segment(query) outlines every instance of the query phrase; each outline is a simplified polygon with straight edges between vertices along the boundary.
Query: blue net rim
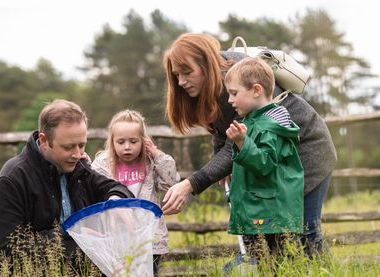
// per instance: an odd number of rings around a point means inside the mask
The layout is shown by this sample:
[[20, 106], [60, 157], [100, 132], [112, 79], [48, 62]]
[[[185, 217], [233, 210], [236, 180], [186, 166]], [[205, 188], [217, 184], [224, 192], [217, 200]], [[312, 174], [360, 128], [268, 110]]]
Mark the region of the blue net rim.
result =
[[119, 208], [123, 207], [128, 208], [142, 208], [150, 211], [154, 213], [155, 217], [161, 217], [163, 213], [159, 206], [154, 203], [144, 199], [134, 198], [123, 198], [121, 199], [112, 199], [94, 204], [77, 211], [70, 216], [63, 224], [63, 228], [65, 232], [70, 228], [77, 222], [89, 216], [114, 208]]

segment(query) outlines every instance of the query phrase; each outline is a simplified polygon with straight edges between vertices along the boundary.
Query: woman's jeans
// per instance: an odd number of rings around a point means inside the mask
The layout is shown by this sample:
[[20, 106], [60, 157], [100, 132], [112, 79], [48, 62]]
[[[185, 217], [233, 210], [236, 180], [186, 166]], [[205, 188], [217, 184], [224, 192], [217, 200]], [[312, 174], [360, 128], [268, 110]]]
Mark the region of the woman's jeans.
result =
[[323, 238], [321, 230], [321, 214], [322, 206], [327, 194], [331, 177], [331, 174], [330, 174], [313, 190], [304, 197], [304, 233], [302, 237], [301, 236], [301, 241], [305, 248], [305, 252], [310, 256], [317, 254], [321, 254], [323, 250]]

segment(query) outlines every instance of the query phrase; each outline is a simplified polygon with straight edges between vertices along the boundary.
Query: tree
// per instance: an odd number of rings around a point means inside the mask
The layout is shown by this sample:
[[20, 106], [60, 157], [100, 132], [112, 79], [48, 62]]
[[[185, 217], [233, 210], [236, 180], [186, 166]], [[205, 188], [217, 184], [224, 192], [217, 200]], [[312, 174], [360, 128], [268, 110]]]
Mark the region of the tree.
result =
[[173, 39], [186, 30], [183, 26], [170, 21], [163, 16], [159, 10], [152, 12], [151, 17], [151, 25], [147, 26], [138, 14], [131, 10], [125, 18], [123, 25], [124, 30], [120, 33], [113, 30], [108, 26], [104, 26], [101, 34], [96, 37], [94, 44], [85, 54], [88, 66], [83, 69], [92, 75], [91, 82], [92, 91], [87, 92], [87, 100], [91, 107], [91, 117], [95, 126], [104, 126], [115, 112], [126, 108], [140, 110], [151, 124], [162, 124], [164, 120], [164, 94], [165, 76], [161, 65], [164, 50]]
[[0, 62], [0, 130], [5, 131], [10, 130], [13, 122], [28, 105], [32, 99], [33, 99], [38, 88], [38, 81], [32, 72], [25, 71], [18, 67], [14, 66], [8, 66], [5, 62]]
[[64, 94], [60, 94], [56, 92], [48, 92], [44, 93], [39, 93], [33, 100], [27, 108], [23, 110], [18, 118], [13, 125], [13, 131], [32, 131], [38, 128], [38, 118], [39, 114], [46, 103], [51, 102], [55, 99], [60, 98], [66, 98]]
[[309, 85], [309, 91], [312, 93], [305, 96], [317, 109], [322, 114], [334, 114], [343, 115], [349, 113], [349, 104], [356, 103], [360, 105], [364, 105], [374, 98], [374, 93], [369, 90], [365, 91], [357, 85], [369, 78], [374, 76], [370, 73], [370, 67], [364, 59], [354, 56], [352, 44], [344, 40], [344, 33], [337, 30], [334, 21], [326, 11], [318, 9], [314, 10], [308, 9], [304, 16], [297, 15], [294, 24], [294, 29], [296, 33], [296, 46], [304, 55], [306, 64], [312, 72], [313, 77]]
[[73, 99], [77, 96], [77, 92], [81, 90], [81, 87], [76, 82], [69, 80], [63, 80], [61, 74], [55, 70], [55, 69], [49, 60], [41, 59], [37, 64], [35, 69], [27, 71], [15, 66], [8, 66], [5, 62], [0, 62], [0, 130], [5, 131], [9, 131], [19, 127], [13, 126], [17, 121], [22, 123], [22, 115], [25, 109], [29, 109], [33, 102], [38, 96], [38, 95], [47, 91], [52, 93], [56, 93], [57, 97]]
[[219, 36], [224, 50], [230, 47], [234, 37], [238, 36], [242, 36], [250, 46], [265, 46], [272, 49], [282, 49], [288, 51], [294, 48], [293, 39], [294, 41], [294, 35], [287, 25], [279, 21], [276, 21], [265, 17], [254, 20], [250, 20], [238, 17], [230, 14], [225, 21], [218, 22], [221, 29], [221, 36]]

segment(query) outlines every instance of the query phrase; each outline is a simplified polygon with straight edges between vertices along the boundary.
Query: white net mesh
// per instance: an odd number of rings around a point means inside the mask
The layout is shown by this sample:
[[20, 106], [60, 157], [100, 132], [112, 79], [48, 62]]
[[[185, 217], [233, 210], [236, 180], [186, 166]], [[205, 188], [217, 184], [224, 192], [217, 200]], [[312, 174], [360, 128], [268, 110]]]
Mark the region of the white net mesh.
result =
[[[158, 206], [148, 201], [139, 199], [122, 199], [118, 200], [111, 200], [91, 206], [80, 211], [80, 215], [74, 219], [70, 218], [66, 221], [64, 226], [66, 230], [84, 252], [99, 268], [102, 272], [108, 276], [153, 276], [153, 254], [152, 249], [154, 234], [158, 225], [159, 217], [162, 213]], [[155, 208], [156, 214], [149, 208], [151, 207]]]

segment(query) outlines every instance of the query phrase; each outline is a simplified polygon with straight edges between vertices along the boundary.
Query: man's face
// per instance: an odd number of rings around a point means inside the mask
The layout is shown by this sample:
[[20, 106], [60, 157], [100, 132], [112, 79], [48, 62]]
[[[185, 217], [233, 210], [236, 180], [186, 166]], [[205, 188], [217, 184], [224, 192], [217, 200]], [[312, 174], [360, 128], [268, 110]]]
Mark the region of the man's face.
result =
[[85, 150], [85, 146], [87, 142], [87, 127], [84, 121], [80, 123], [61, 123], [53, 130], [53, 138], [48, 142], [46, 135], [42, 132], [39, 133], [40, 150], [45, 159], [55, 165], [60, 173], [68, 173], [73, 171], [77, 163], [82, 156]]

